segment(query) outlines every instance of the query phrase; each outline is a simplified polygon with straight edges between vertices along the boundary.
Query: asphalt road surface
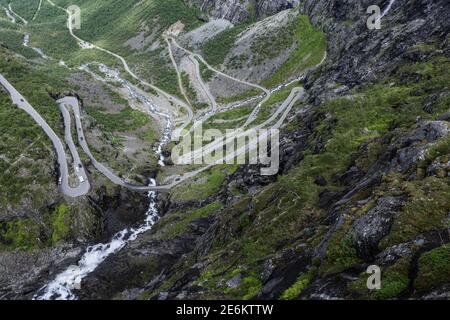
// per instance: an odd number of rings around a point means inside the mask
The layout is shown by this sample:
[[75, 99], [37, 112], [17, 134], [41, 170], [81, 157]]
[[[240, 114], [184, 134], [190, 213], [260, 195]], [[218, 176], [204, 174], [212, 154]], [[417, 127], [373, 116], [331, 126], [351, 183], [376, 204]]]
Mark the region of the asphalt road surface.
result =
[[[90, 185], [84, 170], [78, 170], [81, 172], [78, 176], [78, 185], [74, 187], [69, 185], [69, 177], [67, 157], [65, 152], [65, 148], [59, 137], [43, 118], [9, 82], [0, 73], [0, 83], [7, 91], [9, 93], [14, 104], [29, 114], [44, 131], [53, 143], [56, 153], [59, 166], [59, 188], [64, 194], [70, 197], [77, 197], [85, 195], [90, 191]], [[80, 176], [85, 181], [81, 182]], [[77, 159], [79, 162], [79, 157]], [[76, 163], [74, 165], [75, 168]]]

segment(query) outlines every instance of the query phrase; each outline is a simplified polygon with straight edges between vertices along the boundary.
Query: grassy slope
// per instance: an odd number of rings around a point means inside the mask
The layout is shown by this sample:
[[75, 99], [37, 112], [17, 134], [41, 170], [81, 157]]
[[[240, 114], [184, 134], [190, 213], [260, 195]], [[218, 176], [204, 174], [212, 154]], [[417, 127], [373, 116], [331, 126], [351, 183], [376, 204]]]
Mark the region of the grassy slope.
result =
[[[268, 87], [274, 87], [291, 77], [299, 74], [307, 69], [312, 67], [320, 63], [324, 57], [326, 49], [326, 41], [324, 33], [314, 28], [306, 15], [300, 15], [278, 30], [277, 33], [269, 32], [258, 35], [252, 41], [251, 47], [253, 59], [252, 63], [259, 65], [278, 56], [285, 50], [291, 47], [296, 47], [290, 55], [286, 62], [279, 68], [267, 79], [261, 79], [262, 84]], [[202, 51], [205, 58], [210, 64], [218, 66], [224, 63], [225, 58], [233, 47], [240, 33], [246, 29], [250, 25], [240, 25], [235, 27], [227, 29], [203, 44]], [[248, 59], [248, 57], [242, 56], [238, 56], [230, 61], [230, 67], [243, 64], [235, 60]]]
[[[19, 24], [11, 24], [2, 10], [0, 14], [0, 33], [2, 42], [8, 46], [12, 51], [19, 53], [27, 58], [39, 58], [33, 50], [22, 46], [22, 40], [26, 31], [32, 33], [30, 45], [42, 48], [46, 54], [54, 58], [50, 63], [32, 69], [19, 59], [14, 59], [13, 63], [2, 59], [1, 71], [29, 100], [50, 124], [54, 128], [61, 133], [62, 128], [58, 108], [47, 92], [65, 91], [70, 88], [63, 79], [69, 75], [66, 69], [57, 66], [58, 59], [63, 59], [70, 65], [78, 65], [85, 62], [100, 60], [109, 64], [117, 63], [116, 59], [95, 50], [81, 50], [70, 36], [65, 24], [67, 18], [65, 13], [43, 1], [42, 8], [36, 20], [27, 27]], [[83, 29], [79, 31], [81, 36], [123, 51], [121, 43], [138, 32], [142, 21], [152, 21], [154, 27], [161, 30], [181, 18], [189, 29], [198, 23], [195, 9], [188, 9], [179, 1], [166, 1], [162, 3], [154, 1], [143, 1], [140, 6], [135, 8], [136, 1], [77, 1], [69, 4], [78, 4], [82, 9], [82, 23]], [[117, 115], [110, 115], [96, 109], [90, 109], [91, 113], [105, 130], [109, 131], [131, 127], [135, 128], [144, 125], [142, 116], [135, 111], [128, 109]], [[31, 7], [29, 1], [19, 0], [14, 2], [14, 9], [26, 18], [31, 15]], [[13, 198], [21, 194], [22, 189], [16, 188], [17, 192], [8, 192]], [[66, 1], [55, 1], [58, 5], [65, 6], [70, 3]], [[111, 123], [118, 120], [122, 121], [121, 126], [115, 126]], [[4, 176], [8, 182], [14, 176]], [[7, 5], [7, 1], [2, 0], [2, 5]], [[99, 24], [101, 18], [106, 23]], [[10, 182], [11, 189], [15, 184]]]
[[[51, 143], [42, 131], [27, 114], [12, 106], [8, 96], [2, 93], [0, 97], [1, 144], [0, 181], [1, 192], [0, 209], [10, 205], [9, 211], [16, 213], [13, 209], [24, 204], [25, 214], [23, 218], [15, 218], [7, 224], [0, 222], [0, 240], [2, 249], [13, 249], [18, 248], [31, 249], [55, 244], [61, 239], [70, 238], [74, 231], [66, 232], [77, 221], [67, 218], [67, 214], [56, 217], [50, 204], [60, 201], [54, 176], [54, 163]], [[58, 107], [49, 94], [73, 89], [66, 80], [69, 75], [68, 70], [57, 65], [58, 58], [71, 59], [76, 63], [100, 59], [112, 63], [109, 56], [99, 57], [99, 53], [94, 51], [80, 51], [64, 27], [66, 17], [49, 5], [46, 9], [44, 1], [42, 12], [34, 25], [27, 27], [11, 24], [4, 16], [0, 16], [0, 30], [1, 40], [12, 51], [0, 49], [0, 71], [30, 102], [41, 114], [58, 134], [62, 137], [62, 122]], [[148, 116], [128, 108], [117, 116], [96, 112], [99, 123], [105, 127], [124, 130], [139, 128], [147, 124]], [[27, 58], [33, 59], [38, 58], [35, 52], [22, 46], [23, 33], [32, 31], [31, 45], [42, 47], [45, 53], [55, 58], [44, 65], [42, 60], [32, 64], [19, 56], [13, 56], [12, 52], [16, 52]], [[85, 208], [81, 214], [89, 226], [89, 209]], [[75, 207], [71, 206], [68, 211], [76, 213], [79, 220], [80, 215]], [[110, 124], [115, 120], [121, 120], [120, 126]], [[41, 213], [36, 217], [27, 217], [36, 211]], [[148, 139], [152, 135], [147, 135], [143, 138]]]
[[[2, 191], [0, 195], [0, 250], [26, 249], [30, 250], [36, 247], [42, 247], [52, 245], [71, 236], [71, 231], [68, 229], [72, 222], [67, 219], [73, 210], [67, 206], [56, 191], [56, 182], [53, 177], [54, 168], [53, 149], [51, 142], [38, 125], [25, 113], [12, 104], [8, 95], [3, 90], [0, 94], [0, 187]], [[20, 58], [12, 56], [11, 52], [0, 48], [0, 72], [13, 83], [46, 119], [49, 123], [59, 134], [63, 133], [58, 109], [54, 101], [49, 97], [48, 92], [64, 88], [64, 82], [44, 70], [36, 70]], [[14, 215], [22, 214], [21, 218], [10, 218], [5, 221], [3, 214], [9, 214]], [[41, 215], [34, 215], [35, 211], [40, 211]]]
[[309, 68], [313, 67], [321, 62], [324, 57], [326, 50], [326, 41], [324, 33], [318, 30], [314, 29], [306, 15], [302, 15], [298, 17], [295, 27], [295, 32], [293, 35], [293, 40], [298, 43], [297, 49], [293, 52], [291, 54], [286, 62], [271, 76], [262, 82], [266, 87], [274, 87], [285, 79], [299, 74]]
[[87, 40], [108, 48], [120, 54], [130, 53], [122, 44], [129, 39], [139, 33], [143, 25], [149, 28], [151, 32], [155, 31], [159, 34], [180, 19], [185, 25], [188, 30], [200, 25], [200, 21], [197, 18], [198, 11], [185, 5], [183, 1], [175, 0], [146, 0], [142, 1], [138, 0], [123, 1], [119, 0], [103, 1], [77, 0], [78, 1], [58, 0], [54, 2], [63, 7], [71, 5], [78, 5], [81, 9], [81, 30], [77, 31], [77, 35]]
[[[33, 17], [37, 9], [39, 4], [39, 0], [30, 0], [24, 1], [20, 0], [18, 1], [6, 1], [11, 3], [11, 6], [14, 11], [15, 12], [22, 16], [25, 20], [30, 21]], [[5, 2], [4, 0], [2, 4]]]
[[[264, 188], [253, 196], [241, 195], [241, 200], [224, 207], [218, 216], [224, 230], [216, 235], [217, 239], [212, 250], [204, 260], [208, 264], [196, 283], [206, 288], [205, 298], [233, 298], [243, 299], [251, 297], [261, 289], [261, 261], [284, 248], [295, 248], [297, 255], [317, 245], [326, 233], [326, 227], [316, 224], [326, 213], [317, 206], [320, 192], [324, 190], [342, 190], [338, 182], [331, 179], [336, 173], [343, 172], [353, 161], [359, 146], [367, 141], [369, 150], [362, 158], [356, 159], [356, 164], [363, 170], [367, 170], [385, 148], [377, 139], [388, 133], [395, 123], [397, 135], [402, 135], [414, 125], [418, 116], [424, 119], [434, 119], [447, 110], [450, 102], [448, 94], [439, 96], [432, 115], [421, 110], [428, 95], [448, 91], [450, 59], [440, 56], [425, 62], [405, 65], [387, 79], [352, 92], [354, 99], [336, 99], [321, 105], [318, 110], [329, 114], [331, 119], [318, 125], [304, 153], [304, 160], [275, 183]], [[426, 231], [440, 227], [449, 211], [450, 181], [448, 177], [429, 177], [407, 182], [408, 176], [386, 176], [382, 183], [373, 193], [376, 198], [386, 196], [398, 189], [408, 196], [408, 202], [395, 220], [391, 232], [380, 244], [381, 248], [407, 241]], [[283, 294], [282, 299], [296, 298], [318, 274], [323, 275], [344, 270], [351, 267], [359, 262], [349, 229], [351, 222], [368, 210], [377, 202], [372, 201], [365, 206], [354, 208], [344, 224], [331, 238], [326, 258], [322, 261], [314, 261], [314, 267], [304, 274]], [[431, 252], [419, 260], [419, 275], [414, 285], [422, 291], [449, 280], [433, 272], [448, 263], [448, 246]], [[402, 259], [384, 271], [384, 288], [375, 295], [365, 297], [381, 299], [392, 298], [400, 294], [409, 284], [410, 261]], [[427, 155], [427, 164], [436, 159], [448, 159], [450, 151], [448, 138], [443, 140]], [[226, 286], [223, 282], [241, 273], [244, 278], [239, 288], [233, 289]], [[349, 289], [360, 295], [365, 295], [364, 288], [366, 276], [350, 285]], [[313, 181], [318, 174], [330, 181], [326, 187], [317, 186]], [[152, 293], [167, 289], [178, 279], [175, 275]], [[400, 81], [405, 75], [421, 74], [420, 81]], [[313, 151], [319, 140], [326, 142], [324, 150], [318, 154]], [[354, 199], [364, 199], [367, 195], [357, 194]], [[181, 262], [176, 268], [186, 266]], [[288, 129], [296, 125], [291, 124]]]

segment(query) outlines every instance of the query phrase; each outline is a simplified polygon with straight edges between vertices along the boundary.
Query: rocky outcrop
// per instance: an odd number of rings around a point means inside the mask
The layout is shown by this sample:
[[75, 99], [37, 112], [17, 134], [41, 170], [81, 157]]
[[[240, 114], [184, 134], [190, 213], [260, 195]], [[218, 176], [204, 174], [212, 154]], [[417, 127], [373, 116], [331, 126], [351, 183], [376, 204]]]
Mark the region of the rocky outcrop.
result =
[[248, 0], [244, 1], [238, 0], [195, 0], [196, 4], [199, 6], [201, 10], [216, 19], [225, 19], [235, 24], [241, 23], [241, 22], [249, 20], [251, 16], [247, 8], [249, 4]]
[[258, 20], [275, 14], [281, 11], [289, 9], [294, 8], [300, 4], [300, 0], [260, 0], [256, 2], [256, 16]]
[[246, 22], [253, 18], [255, 18], [259, 20], [284, 10], [292, 8], [298, 5], [299, 0], [259, 0], [255, 1], [249, 0], [194, 0], [194, 3], [200, 7], [202, 11], [209, 14], [212, 17], [216, 19], [223, 18], [235, 24]]
[[396, 213], [400, 208], [405, 199], [401, 197], [386, 197], [378, 200], [377, 205], [372, 208], [364, 215], [353, 223], [351, 232], [355, 235], [355, 245], [358, 251], [358, 253], [362, 258], [370, 260], [378, 250], [378, 245], [381, 240], [382, 239], [389, 234], [393, 219]]
[[[363, 82], [371, 82], [394, 70], [403, 59], [417, 60], [421, 57], [411, 57], [411, 50], [414, 46], [434, 41], [440, 44], [440, 49], [448, 53], [449, 49], [450, 11], [445, 9], [449, 4], [444, 0], [431, 1], [427, 0], [410, 1], [406, 0], [395, 0], [390, 9], [381, 20], [381, 30], [369, 30], [366, 24], [370, 15], [365, 12], [370, 5], [378, 5], [382, 11], [388, 7], [390, 0], [380, 0], [376, 1], [368, 0], [359, 1], [349, 0], [320, 1], [314, 0], [306, 0], [301, 3], [301, 12], [310, 16], [312, 24], [321, 28], [327, 35], [327, 60], [320, 70], [309, 77], [307, 86], [312, 92], [311, 96], [315, 103], [336, 96], [336, 91], [322, 89], [336, 87], [343, 84], [349, 89]], [[427, 53], [415, 53], [423, 56]]]

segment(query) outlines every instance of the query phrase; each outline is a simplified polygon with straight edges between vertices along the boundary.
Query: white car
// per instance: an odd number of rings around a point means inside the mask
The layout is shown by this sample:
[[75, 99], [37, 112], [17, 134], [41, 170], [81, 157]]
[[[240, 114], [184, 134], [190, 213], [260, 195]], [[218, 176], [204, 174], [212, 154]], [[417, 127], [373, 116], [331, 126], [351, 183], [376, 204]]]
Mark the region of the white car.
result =
[[79, 176], [79, 179], [80, 183], [84, 183], [85, 181], [85, 179], [81, 176]]

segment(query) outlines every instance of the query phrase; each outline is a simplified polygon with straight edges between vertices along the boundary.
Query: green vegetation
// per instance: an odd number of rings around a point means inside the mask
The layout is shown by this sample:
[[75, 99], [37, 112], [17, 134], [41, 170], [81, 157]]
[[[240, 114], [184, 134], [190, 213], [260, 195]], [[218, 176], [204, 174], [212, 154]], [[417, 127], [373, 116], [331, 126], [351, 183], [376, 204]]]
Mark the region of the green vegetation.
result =
[[[19, 203], [24, 196], [29, 194], [28, 199], [34, 202], [38, 205], [42, 205], [42, 198], [46, 192], [45, 190], [36, 190], [32, 192], [31, 184], [38, 183], [42, 186], [48, 185], [51, 181], [49, 164], [51, 163], [51, 155], [46, 147], [51, 145], [47, 138], [37, 124], [23, 111], [18, 111], [16, 107], [12, 105], [6, 95], [0, 94], [0, 135], [2, 138], [0, 142], [0, 187], [2, 191], [0, 195], [0, 207]], [[43, 164], [43, 160], [48, 162], [48, 164]]]
[[6, 222], [0, 222], [0, 250], [13, 250], [17, 249], [29, 251], [38, 248], [42, 248], [52, 246], [61, 241], [69, 239], [72, 233], [71, 228], [73, 222], [71, 218], [71, 208], [66, 204], [62, 203], [44, 213], [42, 217], [24, 218], [19, 218]]
[[[0, 142], [0, 187], [2, 191], [0, 195], [0, 207], [17, 204], [25, 197], [36, 207], [43, 207], [46, 194], [51, 193], [53, 182], [51, 176], [52, 168], [52, 156], [51, 152], [52, 144], [42, 130], [29, 115], [12, 104], [9, 95], [0, 91], [0, 134], [2, 138]], [[13, 55], [10, 51], [0, 48], [0, 71], [26, 98], [36, 109], [56, 132], [62, 135], [62, 122], [59, 110], [54, 100], [50, 97], [49, 93], [67, 89], [66, 83], [59, 78], [57, 74], [31, 66], [18, 57]]]
[[382, 300], [391, 299], [396, 297], [400, 295], [403, 291], [407, 289], [410, 282], [408, 276], [410, 263], [409, 259], [401, 259], [394, 264], [394, 265], [387, 268], [382, 274], [382, 285], [381, 289], [374, 292], [374, 298]]
[[177, 74], [168, 56], [163, 55], [163, 49], [162, 47], [149, 53], [139, 53], [129, 57], [128, 61], [132, 70], [138, 70], [139, 75], [146, 79], [151, 79], [153, 84], [159, 87], [169, 93], [184, 99], [179, 89]]
[[367, 290], [367, 280], [370, 275], [366, 273], [361, 274], [358, 280], [349, 283], [348, 287], [350, 291], [356, 293], [360, 298], [369, 299], [386, 300], [396, 298], [406, 290], [407, 290], [410, 282], [408, 275], [410, 266], [410, 259], [403, 258], [399, 260], [394, 264], [386, 268], [382, 269], [381, 284], [381, 288], [378, 290]]
[[[138, 0], [122, 1], [118, 0], [112, 1], [68, 0], [54, 0], [55, 3], [63, 7], [67, 7], [70, 5], [77, 5], [81, 8], [82, 22], [82, 28], [75, 33], [82, 38], [108, 48], [120, 54], [128, 55], [130, 52], [122, 44], [131, 38], [137, 35], [141, 30], [143, 20], [150, 33], [154, 32], [160, 34], [171, 25], [179, 20], [183, 21], [186, 30], [190, 30], [201, 25], [201, 23], [198, 19], [199, 10], [194, 6], [188, 6], [185, 2], [176, 0], [157, 1], [153, 0], [142, 1]], [[97, 22], [102, 20], [102, 24]]]
[[[400, 187], [408, 196], [408, 201], [405, 205], [402, 211], [395, 219], [390, 233], [387, 237], [383, 239], [380, 245], [383, 248], [407, 241], [416, 236], [436, 228], [441, 228], [449, 226], [444, 222], [450, 209], [450, 182], [448, 179], [442, 179], [435, 177], [428, 177], [423, 180], [401, 182]], [[396, 183], [390, 183], [391, 187]]]
[[[286, 50], [298, 45], [299, 35], [299, 31], [296, 25], [299, 23], [295, 17], [291, 16], [286, 19], [286, 23], [280, 27], [262, 32], [256, 35], [254, 39], [252, 39], [251, 50], [254, 57], [252, 63], [256, 65], [260, 65], [266, 60], [277, 57]], [[304, 18], [298, 18], [303, 20]]]
[[31, 250], [36, 246], [39, 241], [40, 229], [39, 225], [35, 223], [32, 219], [20, 219], [22, 220], [11, 221], [6, 223], [0, 224], [0, 249], [8, 249], [6, 248], [14, 249]]
[[180, 212], [172, 214], [168, 216], [163, 217], [156, 228], [156, 232], [162, 229], [160, 238], [167, 239], [181, 235], [187, 231], [189, 224], [201, 218], [207, 217], [216, 212], [222, 208], [222, 204], [218, 202], [214, 202], [205, 206], [201, 208], [185, 212]]
[[202, 63], [200, 63], [200, 74], [204, 82], [209, 82], [214, 77], [215, 73], [204, 64]]
[[281, 297], [281, 300], [292, 300], [297, 298], [309, 284], [311, 280], [311, 275], [308, 273], [306, 273], [301, 275], [293, 285], [289, 288], [285, 290]]
[[60, 240], [65, 239], [70, 235], [70, 224], [71, 226], [70, 208], [65, 204], [60, 204], [55, 210], [55, 211], [51, 218], [52, 222], [52, 228], [53, 232], [51, 238], [51, 242], [54, 244], [58, 243]]
[[37, 68], [27, 63], [19, 57], [13, 56], [11, 52], [0, 48], [0, 71], [16, 88], [20, 92], [21, 92], [51, 126], [56, 129], [62, 128], [60, 121], [60, 113], [55, 101], [51, 97], [48, 93], [70, 90], [67, 82], [60, 77], [63, 75], [57, 72], [52, 73], [45, 67]]
[[34, 15], [37, 10], [39, 4], [39, 0], [33, 0], [21, 1], [13, 0], [15, 1], [10, 1], [12, 9], [21, 16], [28, 21], [32, 19]]
[[288, 78], [294, 75], [298, 75], [303, 71], [320, 63], [324, 57], [326, 50], [326, 39], [324, 33], [313, 28], [307, 15], [300, 15], [297, 20], [294, 37], [298, 43], [298, 48], [291, 53], [287, 61], [268, 79], [263, 82], [266, 87], [274, 87]]
[[139, 135], [139, 138], [143, 140], [148, 142], [153, 143], [158, 140], [158, 137], [156, 133], [152, 130], [149, 130]]
[[322, 267], [324, 274], [333, 273], [337, 273], [346, 270], [361, 261], [358, 259], [356, 250], [354, 246], [354, 238], [352, 234], [346, 234], [348, 228], [342, 228], [340, 231], [335, 233], [330, 241], [329, 241], [327, 253], [327, 257], [326, 261]]
[[138, 110], [132, 109], [131, 107], [127, 107], [123, 109], [118, 113], [109, 113], [104, 109], [100, 107], [86, 107], [86, 112], [95, 119], [100, 126], [105, 130], [111, 132], [124, 132], [134, 130], [142, 127], [146, 125], [150, 122], [148, 115]]
[[5, 44], [9, 49], [22, 55], [27, 58], [37, 58], [38, 54], [30, 48], [22, 46], [22, 43], [24, 35], [21, 31], [19, 31], [17, 27], [9, 25], [3, 25], [3, 23], [0, 23], [0, 36], [1, 42]]
[[445, 283], [448, 283], [450, 278], [450, 245], [445, 245], [438, 248], [432, 250], [423, 254], [419, 259], [418, 264], [418, 274], [416, 279], [414, 282], [414, 287], [421, 291], [434, 288]]
[[245, 277], [242, 281], [242, 285], [240, 289], [243, 293], [242, 300], [249, 300], [253, 298], [262, 290], [263, 286], [263, 285], [260, 279], [254, 276], [247, 276], [249, 277]]
[[[217, 272], [208, 271], [204, 272], [196, 282], [200, 285], [208, 288], [212, 291], [218, 294], [224, 294], [228, 297], [232, 297], [232, 299], [248, 300], [253, 298], [262, 290], [263, 286], [258, 274], [252, 271], [240, 268], [239, 267], [231, 270], [231, 271], [224, 269], [223, 265], [216, 270]], [[227, 284], [227, 282], [236, 277], [240, 279], [237, 283], [236, 287], [232, 287]]]
[[247, 28], [247, 25], [243, 24], [235, 27], [229, 28], [225, 30], [203, 44], [202, 49], [203, 55], [206, 61], [210, 64], [214, 66], [218, 66], [223, 64], [226, 56], [233, 46], [239, 34]]
[[198, 176], [194, 181], [190, 181], [176, 188], [171, 191], [173, 201], [182, 202], [195, 201], [199, 201], [206, 200], [209, 196], [213, 194], [218, 190], [225, 180], [228, 175], [234, 172], [237, 168], [236, 166], [224, 165], [218, 165], [220, 166], [215, 166], [208, 171]]

